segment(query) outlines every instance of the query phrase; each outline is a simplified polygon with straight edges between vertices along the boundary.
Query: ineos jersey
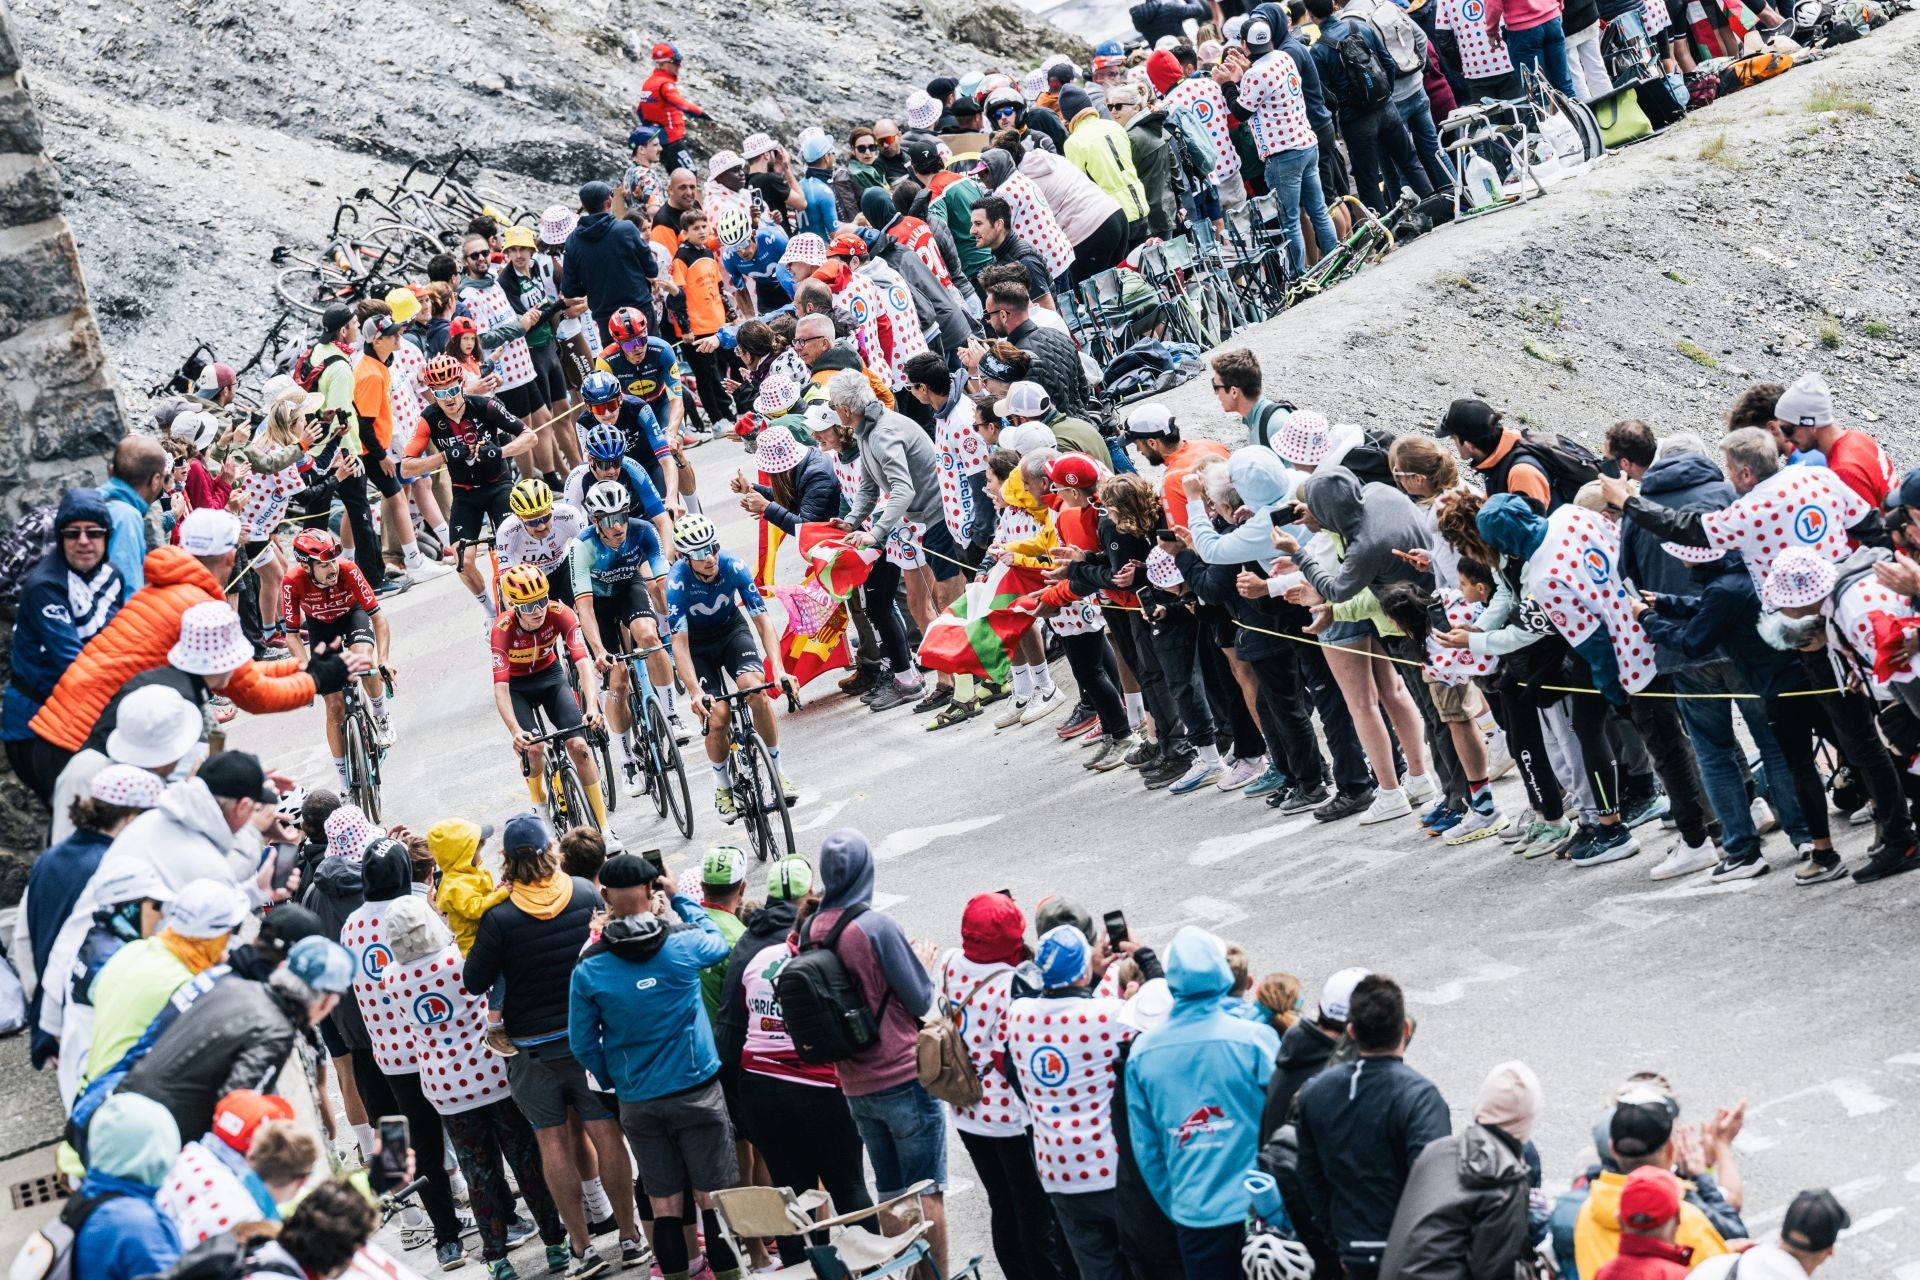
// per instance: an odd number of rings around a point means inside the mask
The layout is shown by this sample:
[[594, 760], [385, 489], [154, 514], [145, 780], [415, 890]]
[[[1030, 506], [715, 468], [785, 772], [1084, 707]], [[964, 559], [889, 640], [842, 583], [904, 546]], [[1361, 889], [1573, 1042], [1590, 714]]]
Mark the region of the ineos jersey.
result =
[[311, 570], [306, 564], [297, 566], [283, 578], [281, 598], [283, 620], [288, 627], [298, 627], [308, 620], [329, 623], [337, 621], [357, 607], [370, 616], [378, 612], [378, 599], [356, 565], [343, 558], [339, 563], [339, 573], [332, 587], [321, 587], [313, 578]]
[[503, 568], [521, 564], [533, 564], [550, 574], [566, 562], [571, 542], [589, 527], [583, 512], [569, 502], [554, 502], [551, 519], [543, 531], [536, 536], [518, 516], [509, 516], [496, 531], [496, 547]]
[[430, 448], [446, 458], [450, 482], [456, 488], [489, 488], [513, 478], [514, 470], [511, 460], [501, 456], [501, 447], [525, 430], [522, 421], [489, 396], [465, 396], [463, 417], [455, 423], [437, 403], [425, 409], [405, 453], [409, 457], [418, 458]]

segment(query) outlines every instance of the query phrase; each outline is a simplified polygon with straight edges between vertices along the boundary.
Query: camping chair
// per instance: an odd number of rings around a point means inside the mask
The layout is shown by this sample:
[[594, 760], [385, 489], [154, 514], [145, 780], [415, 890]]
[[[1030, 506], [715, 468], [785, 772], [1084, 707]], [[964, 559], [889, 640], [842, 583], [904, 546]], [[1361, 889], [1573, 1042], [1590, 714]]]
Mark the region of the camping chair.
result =
[[[1533, 107], [1525, 100], [1514, 102], [1488, 99], [1472, 105], [1458, 107], [1439, 124], [1440, 145], [1454, 171], [1453, 197], [1455, 222], [1479, 216], [1547, 194], [1547, 189], [1531, 168], [1531, 149], [1526, 144], [1529, 124], [1533, 117]], [[1475, 153], [1490, 160], [1503, 175], [1500, 198], [1488, 206], [1472, 207], [1469, 195], [1469, 163]]]
[[[875, 1280], [879, 1277], [906, 1276], [923, 1263], [936, 1280], [978, 1280], [981, 1257], [975, 1256], [951, 1277], [940, 1276], [925, 1238], [930, 1226], [921, 1210], [920, 1195], [937, 1189], [930, 1179], [877, 1206], [815, 1220], [813, 1210], [833, 1207], [827, 1194], [815, 1188], [797, 1196], [791, 1189], [755, 1186], [715, 1191], [710, 1194], [722, 1236], [740, 1259], [748, 1257], [743, 1240], [827, 1232], [828, 1244], [807, 1244], [808, 1262], [773, 1273], [794, 1280]], [[877, 1234], [855, 1225], [884, 1213], [903, 1213], [911, 1219], [908, 1229], [896, 1236]]]

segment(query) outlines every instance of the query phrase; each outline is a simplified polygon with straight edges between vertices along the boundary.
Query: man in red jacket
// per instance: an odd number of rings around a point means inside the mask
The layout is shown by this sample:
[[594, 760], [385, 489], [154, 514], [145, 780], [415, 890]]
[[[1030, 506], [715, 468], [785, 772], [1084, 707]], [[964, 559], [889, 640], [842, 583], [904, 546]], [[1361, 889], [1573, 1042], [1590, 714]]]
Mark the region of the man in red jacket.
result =
[[1684, 1280], [1688, 1272], [1692, 1249], [1676, 1244], [1682, 1189], [1673, 1174], [1664, 1168], [1650, 1165], [1636, 1169], [1627, 1179], [1619, 1203], [1620, 1239], [1618, 1255], [1599, 1270], [1594, 1280]]
[[677, 47], [671, 42], [663, 41], [654, 45], [651, 52], [654, 69], [643, 85], [636, 109], [640, 121], [663, 129], [662, 163], [669, 174], [680, 168], [694, 169], [692, 157], [685, 143], [685, 122], [687, 117], [705, 119], [707, 114], [680, 91], [677, 81], [682, 59]]

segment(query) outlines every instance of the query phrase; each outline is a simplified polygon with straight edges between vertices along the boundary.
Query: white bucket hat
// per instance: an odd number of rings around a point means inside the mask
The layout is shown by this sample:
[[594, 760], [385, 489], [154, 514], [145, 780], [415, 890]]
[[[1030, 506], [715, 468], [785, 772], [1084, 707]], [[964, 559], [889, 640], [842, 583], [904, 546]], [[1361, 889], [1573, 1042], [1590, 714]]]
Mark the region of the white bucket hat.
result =
[[252, 658], [252, 645], [245, 637], [238, 614], [224, 602], [206, 601], [189, 607], [181, 617], [179, 638], [167, 653], [169, 665], [197, 676], [219, 675], [236, 670]]
[[769, 474], [782, 474], [798, 467], [806, 454], [785, 425], [773, 424], [761, 431], [756, 444], [756, 464], [760, 471]]
[[555, 245], [564, 244], [577, 226], [578, 214], [562, 205], [555, 205], [546, 209], [540, 217], [538, 231], [539, 238], [544, 244]]
[[145, 769], [171, 765], [182, 759], [200, 738], [205, 724], [202, 714], [175, 690], [163, 685], [150, 685], [131, 692], [120, 703], [114, 729], [109, 733], [106, 748], [111, 761]]
[[1767, 576], [1762, 595], [1764, 605], [1774, 609], [1797, 608], [1821, 604], [1832, 592], [1838, 577], [1835, 565], [1810, 547], [1792, 547], [1783, 551], [1775, 558]]
[[145, 769], [126, 764], [109, 764], [93, 777], [89, 786], [89, 795], [93, 800], [123, 808], [145, 810], [158, 804], [164, 789], [164, 783], [158, 776]]

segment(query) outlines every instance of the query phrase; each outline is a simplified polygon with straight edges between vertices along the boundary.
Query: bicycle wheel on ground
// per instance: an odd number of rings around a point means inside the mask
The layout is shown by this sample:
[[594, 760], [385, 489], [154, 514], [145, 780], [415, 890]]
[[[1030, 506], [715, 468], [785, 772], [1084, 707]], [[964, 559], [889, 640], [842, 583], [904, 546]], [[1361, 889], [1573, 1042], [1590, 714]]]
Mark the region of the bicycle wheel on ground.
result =
[[[747, 777], [736, 781], [736, 804], [744, 801], [757, 858], [763, 862], [792, 855], [795, 849], [790, 813], [780, 788], [778, 775], [764, 746], [757, 737], [743, 751]], [[742, 782], [748, 786], [750, 793], [743, 797], [737, 793]]]
[[345, 274], [330, 266], [293, 266], [280, 271], [275, 280], [275, 291], [289, 306], [308, 315], [320, 316], [328, 306], [352, 297], [353, 288]]
[[360, 719], [356, 718], [345, 726], [350, 800], [360, 808], [370, 822], [378, 824], [380, 819], [378, 780]]
[[657, 788], [656, 803], [664, 814], [670, 811], [676, 827], [684, 838], [691, 838], [693, 830], [693, 813], [682, 751], [675, 740], [662, 708], [657, 701], [649, 700], [647, 704], [647, 734], [651, 740], [649, 747], [657, 771], [653, 782]]
[[600, 729], [593, 731], [589, 737], [590, 750], [594, 753], [601, 777], [601, 787], [605, 809], [609, 814], [615, 811], [622, 779], [616, 776], [611, 751], [611, 732], [604, 724]]

